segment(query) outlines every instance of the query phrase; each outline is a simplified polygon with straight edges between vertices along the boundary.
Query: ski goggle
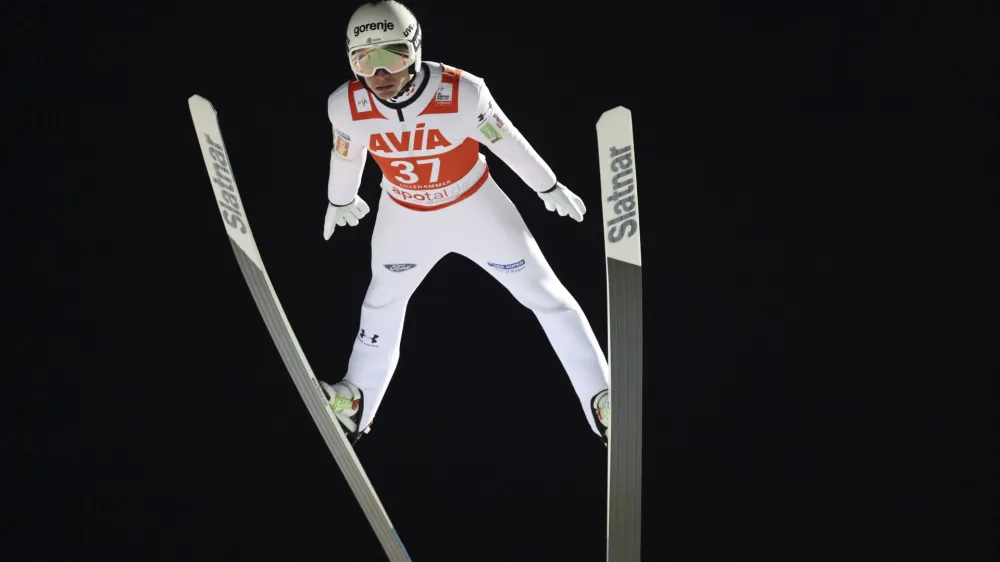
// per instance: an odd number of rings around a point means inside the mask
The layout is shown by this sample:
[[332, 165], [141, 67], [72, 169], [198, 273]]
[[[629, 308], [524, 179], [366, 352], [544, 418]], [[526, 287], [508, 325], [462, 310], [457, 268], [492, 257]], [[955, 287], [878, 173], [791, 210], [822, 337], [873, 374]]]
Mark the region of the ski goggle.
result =
[[414, 58], [411, 45], [407, 42], [403, 42], [356, 49], [350, 53], [350, 60], [353, 71], [362, 76], [374, 76], [377, 70], [383, 69], [390, 73], [396, 73], [406, 68], [412, 64]]

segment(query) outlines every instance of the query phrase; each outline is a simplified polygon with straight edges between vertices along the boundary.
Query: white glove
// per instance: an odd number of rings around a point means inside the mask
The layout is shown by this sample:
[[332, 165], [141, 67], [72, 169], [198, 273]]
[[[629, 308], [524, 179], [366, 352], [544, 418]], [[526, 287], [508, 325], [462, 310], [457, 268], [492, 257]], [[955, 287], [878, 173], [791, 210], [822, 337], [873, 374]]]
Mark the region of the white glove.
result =
[[370, 210], [366, 202], [358, 196], [355, 196], [354, 200], [346, 206], [336, 206], [329, 202], [324, 225], [324, 239], [329, 240], [333, 233], [335, 226], [357, 226], [359, 222]]
[[586, 212], [586, 207], [580, 198], [560, 183], [557, 182], [554, 188], [546, 192], [539, 192], [538, 195], [544, 202], [547, 210], [557, 212], [561, 216], [569, 216], [574, 220], [581, 223]]

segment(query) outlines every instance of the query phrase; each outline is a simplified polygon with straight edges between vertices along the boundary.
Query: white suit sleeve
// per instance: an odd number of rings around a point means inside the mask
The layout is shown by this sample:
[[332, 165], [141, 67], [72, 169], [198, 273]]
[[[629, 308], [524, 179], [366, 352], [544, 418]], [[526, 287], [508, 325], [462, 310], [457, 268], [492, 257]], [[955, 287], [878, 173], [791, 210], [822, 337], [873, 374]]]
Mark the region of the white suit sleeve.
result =
[[[345, 129], [340, 122], [350, 120], [339, 116], [335, 108], [337, 93], [331, 95], [328, 111], [333, 133], [333, 145], [330, 158], [330, 172], [328, 184], [328, 201], [334, 205], [341, 206], [348, 204], [354, 199], [358, 192], [367, 156], [367, 139], [362, 139], [359, 133]], [[341, 97], [340, 105], [345, 106]]]
[[532, 189], [537, 192], [549, 190], [556, 184], [556, 177], [553, 171], [519, 132], [494, 99], [485, 83], [480, 83], [478, 90], [478, 102], [475, 106], [475, 114], [465, 116], [471, 128], [469, 136], [485, 146], [508, 166]]

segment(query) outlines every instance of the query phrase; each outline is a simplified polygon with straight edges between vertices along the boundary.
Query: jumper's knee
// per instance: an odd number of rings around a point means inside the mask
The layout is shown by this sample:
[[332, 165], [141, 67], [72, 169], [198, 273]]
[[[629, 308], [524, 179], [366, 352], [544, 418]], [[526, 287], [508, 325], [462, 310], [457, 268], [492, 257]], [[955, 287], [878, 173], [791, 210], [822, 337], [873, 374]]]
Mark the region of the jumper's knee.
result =
[[511, 293], [519, 303], [535, 313], [556, 313], [578, 309], [577, 303], [558, 280], [546, 279], [537, 283], [510, 288]]

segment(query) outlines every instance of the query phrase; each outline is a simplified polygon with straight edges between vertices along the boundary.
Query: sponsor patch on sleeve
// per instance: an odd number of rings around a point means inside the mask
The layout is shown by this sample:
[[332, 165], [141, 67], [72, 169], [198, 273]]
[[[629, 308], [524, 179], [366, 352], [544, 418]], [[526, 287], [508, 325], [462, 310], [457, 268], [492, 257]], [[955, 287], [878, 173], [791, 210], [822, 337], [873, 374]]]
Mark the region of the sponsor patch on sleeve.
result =
[[500, 134], [497, 130], [491, 123], [487, 122], [479, 128], [479, 129], [485, 138], [492, 143], [496, 143], [502, 138]]
[[338, 130], [335, 137], [335, 152], [342, 158], [347, 159], [350, 145], [350, 137]]

